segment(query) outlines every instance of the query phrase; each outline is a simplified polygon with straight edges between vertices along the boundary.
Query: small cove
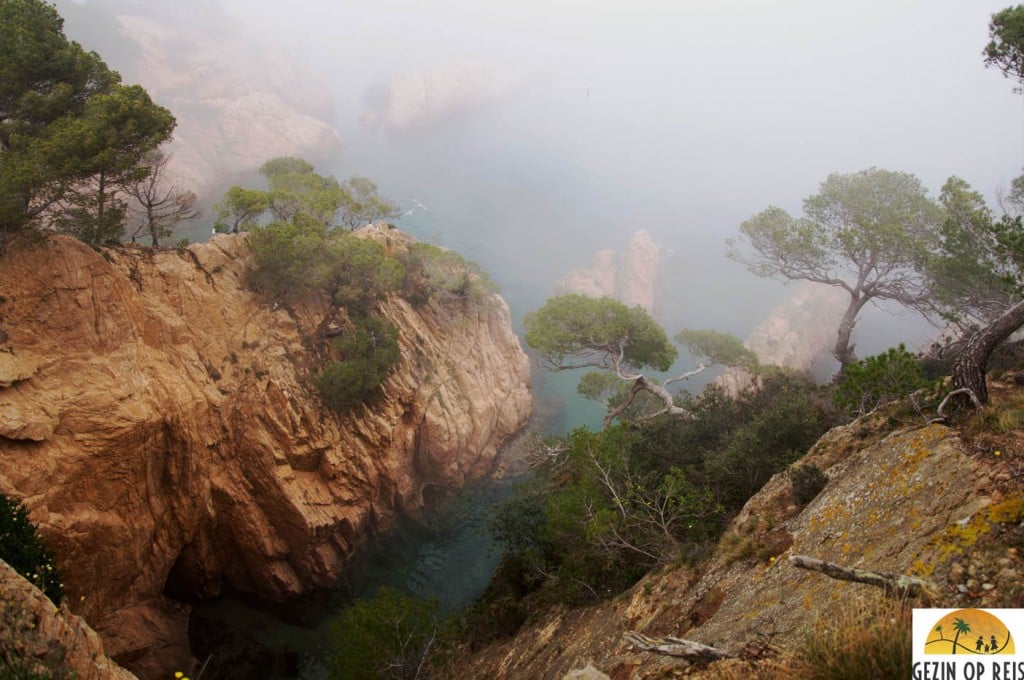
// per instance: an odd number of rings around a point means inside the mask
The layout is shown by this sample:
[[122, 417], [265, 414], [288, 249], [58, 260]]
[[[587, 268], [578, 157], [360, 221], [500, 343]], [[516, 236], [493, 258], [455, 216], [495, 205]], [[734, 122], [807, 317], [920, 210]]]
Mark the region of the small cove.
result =
[[440, 498], [417, 519], [402, 518], [389, 532], [371, 539], [347, 564], [344, 576], [335, 588], [286, 605], [267, 605], [233, 593], [193, 606], [189, 633], [194, 654], [202, 665], [209, 658], [203, 680], [260, 678], [266, 680], [293, 678], [320, 680], [326, 677], [326, 660], [331, 644], [331, 623], [342, 608], [356, 599], [372, 597], [382, 586], [416, 597], [437, 599], [447, 611], [460, 611], [483, 592], [500, 560], [500, 550], [487, 527], [491, 509], [510, 495], [518, 478], [510, 477], [496, 480], [480, 480]]

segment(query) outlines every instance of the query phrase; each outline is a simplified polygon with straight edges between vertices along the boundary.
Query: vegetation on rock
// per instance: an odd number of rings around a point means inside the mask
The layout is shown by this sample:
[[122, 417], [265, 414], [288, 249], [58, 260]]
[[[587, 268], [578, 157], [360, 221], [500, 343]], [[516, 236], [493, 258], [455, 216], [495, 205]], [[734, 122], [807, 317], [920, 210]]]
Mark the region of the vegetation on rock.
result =
[[95, 52], [88, 52], [64, 36], [62, 18], [52, 6], [38, 0], [6, 0], [0, 4], [0, 25], [5, 26], [0, 44], [0, 235], [32, 228], [48, 228], [66, 231], [94, 245], [122, 237], [126, 206], [126, 187], [148, 176], [146, 155], [169, 138], [176, 121], [168, 110], [154, 103], [141, 86], [121, 84], [119, 75], [110, 69]]
[[28, 512], [25, 506], [0, 493], [0, 558], [47, 595], [54, 604], [60, 604], [63, 596], [63, 585], [55, 563], [54, 556], [38, 534], [35, 525], [28, 519]]
[[438, 661], [437, 652], [452, 625], [451, 620], [445, 616], [437, 600], [425, 600], [408, 597], [383, 587], [372, 599], [356, 601], [342, 612], [332, 626], [334, 645], [329, 664], [329, 678], [341, 680], [425, 680], [431, 676]]

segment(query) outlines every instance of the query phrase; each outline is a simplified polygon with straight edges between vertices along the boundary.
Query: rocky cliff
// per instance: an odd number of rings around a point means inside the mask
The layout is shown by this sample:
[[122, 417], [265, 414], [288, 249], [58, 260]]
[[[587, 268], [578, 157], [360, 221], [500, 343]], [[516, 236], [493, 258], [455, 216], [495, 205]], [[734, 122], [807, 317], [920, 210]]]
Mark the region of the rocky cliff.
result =
[[[430, 486], [449, 487], [488, 472], [503, 441], [523, 426], [530, 412], [529, 365], [510, 326], [508, 309], [500, 298], [460, 313], [390, 298], [381, 309], [400, 329], [401, 360], [374, 402], [342, 417], [325, 410], [310, 385], [311, 343], [334, 313], [325, 300], [280, 307], [265, 304], [245, 288], [249, 254], [245, 236], [223, 236], [177, 251], [119, 248], [97, 252], [67, 237], [10, 247], [0, 264], [0, 491], [25, 501], [46, 540], [56, 549], [70, 603], [100, 632], [109, 655], [135, 672], [153, 677], [188, 665], [186, 598], [209, 597], [229, 588], [280, 601], [334, 583], [348, 557], [366, 535], [387, 526], [397, 513], [415, 513]], [[394, 248], [406, 247], [408, 238], [392, 230], [370, 228], [366, 235]]]
[[[694, 566], [669, 566], [646, 577], [630, 591], [599, 607], [554, 610], [527, 625], [516, 635], [464, 656], [447, 676], [504, 679], [556, 679], [589, 663], [618, 680], [633, 680], [689, 676], [688, 662], [639, 650], [622, 638], [626, 631], [638, 631], [651, 637], [672, 636], [712, 645], [734, 654], [766, 649], [785, 656], [799, 651], [816, 629], [841, 626], [845, 615], [883, 597], [878, 588], [836, 580], [794, 567], [786, 557], [801, 554], [849, 566], [928, 578], [935, 585], [930, 607], [1019, 606], [1024, 557], [1019, 547], [1024, 537], [1024, 499], [1019, 484], [1024, 438], [1020, 417], [1024, 394], [1018, 385], [993, 384], [994, 405], [961, 430], [937, 424], [915, 424], [890, 412], [878, 413], [828, 432], [801, 461], [826, 471], [828, 483], [805, 507], [795, 504], [788, 474], [774, 476], [734, 519], [709, 559]], [[708, 678], [802, 677], [744, 666], [728, 675], [711, 666]]]
[[589, 268], [574, 270], [556, 283], [556, 294], [578, 293], [594, 297], [610, 296], [631, 306], [638, 305], [650, 311], [655, 307], [656, 285], [661, 249], [646, 230], [639, 230], [633, 234], [626, 249], [620, 255], [612, 250], [601, 250], [596, 253]]
[[77, 680], [135, 680], [136, 676], [115, 664], [105, 655], [102, 641], [83, 619], [70, 613], [66, 607], [57, 607], [41, 591], [19, 575], [8, 565], [0, 559], [0, 662], [6, 677], [28, 677], [30, 672], [38, 671], [39, 675], [30, 677], [59, 677], [58, 672], [68, 672]]

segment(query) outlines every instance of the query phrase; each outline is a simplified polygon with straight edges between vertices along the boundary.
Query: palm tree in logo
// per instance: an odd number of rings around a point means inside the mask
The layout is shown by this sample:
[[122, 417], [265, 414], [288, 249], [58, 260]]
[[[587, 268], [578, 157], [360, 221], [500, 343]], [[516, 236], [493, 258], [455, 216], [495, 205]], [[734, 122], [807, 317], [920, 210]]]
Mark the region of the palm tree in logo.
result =
[[944, 640], [943, 632], [943, 628], [942, 625], [937, 625], [935, 629], [935, 632], [939, 634], [940, 638], [940, 640]]
[[969, 633], [971, 629], [969, 624], [959, 617], [954, 619], [953, 627], [956, 633], [952, 641], [952, 654], [957, 654], [957, 641], [960, 635], [963, 634]]

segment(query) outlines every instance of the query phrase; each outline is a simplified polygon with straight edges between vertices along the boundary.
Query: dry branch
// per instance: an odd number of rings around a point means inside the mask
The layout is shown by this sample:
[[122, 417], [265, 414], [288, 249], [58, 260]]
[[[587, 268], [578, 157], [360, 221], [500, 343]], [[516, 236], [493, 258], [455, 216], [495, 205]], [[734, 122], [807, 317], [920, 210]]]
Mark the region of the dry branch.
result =
[[788, 560], [796, 567], [822, 573], [832, 578], [866, 584], [881, 588], [890, 596], [900, 598], [930, 597], [938, 591], [932, 582], [915, 577], [898, 574], [891, 574], [841, 566], [837, 564], [801, 555], [791, 555]]
[[695, 641], [685, 640], [669, 636], [657, 638], [652, 638], [634, 631], [628, 631], [623, 635], [626, 641], [641, 650], [685, 659], [697, 663], [709, 663], [720, 659], [735, 658], [734, 654]]

